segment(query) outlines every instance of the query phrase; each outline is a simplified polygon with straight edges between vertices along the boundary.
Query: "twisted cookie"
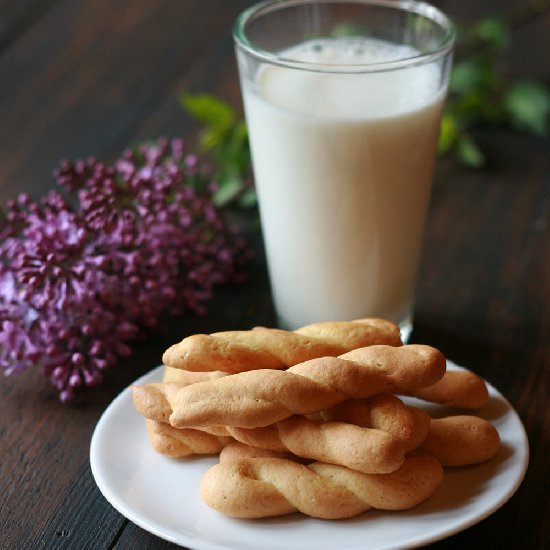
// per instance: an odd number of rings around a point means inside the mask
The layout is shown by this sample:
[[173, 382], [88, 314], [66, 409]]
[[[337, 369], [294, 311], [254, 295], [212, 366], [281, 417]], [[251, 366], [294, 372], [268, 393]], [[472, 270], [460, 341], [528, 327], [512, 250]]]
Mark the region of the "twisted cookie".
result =
[[259, 328], [246, 331], [230, 331], [214, 333], [210, 335], [200, 334], [190, 336], [167, 349], [163, 355], [163, 363], [169, 367], [191, 371], [221, 371], [233, 373], [259, 369], [283, 369], [310, 359], [326, 356], [337, 356], [349, 350], [375, 344], [398, 346], [402, 344], [398, 327], [393, 322], [375, 318], [344, 322], [328, 322], [311, 324], [292, 332], [277, 329]]
[[237, 441], [252, 446], [280, 452], [290, 452], [296, 456], [344, 466], [365, 473], [386, 473], [394, 471], [403, 463], [405, 452], [403, 443], [386, 431], [362, 427], [341, 422], [328, 422], [317, 424], [303, 417], [294, 416], [269, 426], [251, 429], [232, 427], [227, 427], [228, 433]]
[[390, 393], [382, 393], [363, 400], [348, 400], [338, 404], [331, 408], [316, 415], [323, 421], [344, 422], [370, 428], [374, 428], [388, 432], [400, 440], [403, 444], [406, 452], [417, 449], [426, 437], [430, 428], [431, 417], [428, 413], [418, 408], [406, 406], [400, 399]]
[[207, 505], [227, 515], [242, 518], [255, 518], [281, 515], [299, 511], [309, 516], [327, 519], [350, 518], [372, 508], [387, 510], [402, 510], [411, 508], [429, 498], [435, 491], [443, 479], [443, 469], [437, 460], [427, 455], [407, 457], [401, 467], [389, 474], [365, 474], [342, 467], [318, 462], [308, 466], [280, 458], [246, 458], [222, 462], [208, 470], [201, 481], [200, 493]]
[[[429, 346], [413, 345], [398, 347], [377, 345], [358, 349], [345, 354], [339, 358], [325, 357], [308, 361], [294, 366], [285, 371], [271, 370], [250, 371], [181, 387], [175, 392], [172, 387], [164, 397], [165, 409], [172, 408], [168, 423], [175, 427], [234, 426], [249, 428], [266, 426], [298, 413], [305, 415], [321, 411], [347, 399], [356, 398], [366, 398], [381, 392], [405, 392], [436, 383], [445, 373], [445, 357], [437, 350]], [[146, 405], [152, 401], [150, 394], [164, 392], [164, 384], [150, 384], [133, 387], [133, 398], [137, 408], [145, 417], [155, 418], [146, 411]]]

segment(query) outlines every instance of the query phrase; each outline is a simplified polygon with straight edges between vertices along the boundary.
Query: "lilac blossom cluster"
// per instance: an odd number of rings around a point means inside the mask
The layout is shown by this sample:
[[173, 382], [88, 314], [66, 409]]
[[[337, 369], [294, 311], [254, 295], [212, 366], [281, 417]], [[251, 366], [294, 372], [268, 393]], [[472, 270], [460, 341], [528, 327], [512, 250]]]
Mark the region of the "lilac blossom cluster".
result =
[[160, 140], [126, 152], [111, 166], [93, 159], [62, 163], [54, 174], [61, 189], [52, 191], [38, 202], [23, 194], [0, 211], [0, 366], [8, 375], [32, 366], [41, 368], [58, 392], [61, 401], [70, 401], [79, 389], [100, 384], [104, 370], [131, 354], [131, 342], [155, 329], [164, 315], [181, 315], [185, 311], [203, 314], [216, 284], [242, 279], [250, 252], [237, 229], [230, 227], [212, 201], [215, 188], [209, 167], [185, 149], [183, 140]]

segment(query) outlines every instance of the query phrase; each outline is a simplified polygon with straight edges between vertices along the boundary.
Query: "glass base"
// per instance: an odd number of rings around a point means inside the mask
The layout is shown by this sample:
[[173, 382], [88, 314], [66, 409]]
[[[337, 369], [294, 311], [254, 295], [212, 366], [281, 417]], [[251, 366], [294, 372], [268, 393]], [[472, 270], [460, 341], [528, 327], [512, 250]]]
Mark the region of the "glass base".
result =
[[410, 338], [411, 334], [413, 330], [413, 323], [411, 317], [407, 317], [407, 318], [401, 321], [398, 325], [400, 330], [401, 338], [403, 344], [407, 344]]

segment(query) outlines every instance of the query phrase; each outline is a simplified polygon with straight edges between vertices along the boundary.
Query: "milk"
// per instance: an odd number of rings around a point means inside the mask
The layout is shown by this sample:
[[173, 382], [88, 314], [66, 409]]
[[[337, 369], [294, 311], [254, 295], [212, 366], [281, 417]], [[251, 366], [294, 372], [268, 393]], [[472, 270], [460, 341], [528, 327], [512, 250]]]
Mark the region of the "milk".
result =
[[[246, 116], [250, 135], [254, 171], [274, 302], [281, 324], [290, 329], [321, 320], [346, 320], [368, 316], [379, 316], [402, 323], [410, 316], [423, 231], [429, 199], [441, 110], [444, 93], [439, 81], [440, 70], [432, 65], [422, 65], [391, 72], [343, 74], [300, 70], [265, 64], [258, 70], [254, 83], [242, 82]], [[359, 64], [385, 62], [414, 56], [418, 53], [409, 48], [371, 39], [338, 39], [307, 42], [280, 54], [284, 58], [323, 65], [328, 70], [335, 65], [347, 64], [353, 72]]]

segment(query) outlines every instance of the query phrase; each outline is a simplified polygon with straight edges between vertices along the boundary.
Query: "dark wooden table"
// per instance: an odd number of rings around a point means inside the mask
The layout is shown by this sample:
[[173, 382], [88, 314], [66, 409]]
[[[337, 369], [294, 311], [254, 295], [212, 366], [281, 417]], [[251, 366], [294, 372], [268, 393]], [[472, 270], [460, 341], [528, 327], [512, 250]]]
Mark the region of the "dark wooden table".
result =
[[[531, 455], [527, 476], [516, 494], [496, 513], [460, 534], [432, 545], [436, 548], [550, 548], [550, 408], [550, 149], [548, 140], [504, 131], [480, 131], [477, 137], [489, 156], [489, 166], [483, 170], [467, 170], [446, 159], [439, 161], [420, 275], [413, 341], [436, 345], [451, 359], [481, 374], [507, 397], [522, 418], [529, 436]], [[0, 196], [2, 203], [23, 190], [38, 198], [54, 185], [50, 174], [60, 159], [93, 156], [109, 161], [128, 145], [160, 135], [183, 135], [192, 141], [198, 127], [180, 108], [177, 97], [183, 90], [212, 92], [240, 107], [240, 96], [230, 30], [235, 15], [251, 2], [243, 0], [1, 0], [0, 5]], [[162, 351], [170, 344], [188, 334], [275, 324], [261, 248], [245, 285], [219, 288], [207, 317], [184, 316], [153, 340], [135, 346], [133, 356], [109, 372], [104, 384], [79, 405], [62, 405], [41, 373], [29, 370], [18, 377], [3, 377], [0, 389], [0, 547], [8, 549], [57, 548], [84, 549], [168, 548], [174, 546], [146, 532], [123, 517], [103, 498], [92, 477], [89, 462], [89, 444], [96, 423], [113, 398], [137, 377], [159, 364]], [[519, 12], [508, 61], [512, 76], [535, 77], [550, 85], [550, 10], [538, 1], [539, 14], [533, 17], [515, 1], [450, 0], [438, 2], [452, 17], [469, 23], [488, 13], [504, 16]]]

